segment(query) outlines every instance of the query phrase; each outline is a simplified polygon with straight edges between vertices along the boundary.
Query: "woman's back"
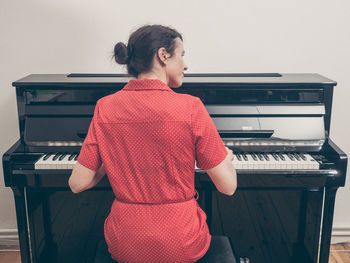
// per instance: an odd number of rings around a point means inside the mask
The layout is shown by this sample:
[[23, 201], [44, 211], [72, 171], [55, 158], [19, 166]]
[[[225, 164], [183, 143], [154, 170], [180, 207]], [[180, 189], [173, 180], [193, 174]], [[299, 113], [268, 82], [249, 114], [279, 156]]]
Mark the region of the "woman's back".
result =
[[232, 193], [235, 182], [231, 160], [233, 152], [227, 151], [211, 118], [199, 98], [175, 92], [168, 87], [180, 87], [182, 83], [183, 73], [187, 68], [182, 59], [184, 52], [181, 35], [174, 30], [166, 27], [156, 25], [141, 27], [130, 36], [128, 47], [121, 43], [116, 43], [115, 52], [117, 62], [127, 65], [129, 73], [138, 78], [131, 81], [120, 91], [98, 101], [88, 133], [80, 152], [77, 164], [70, 179], [70, 186], [76, 193], [94, 186], [106, 172], [116, 197], [113, 203], [110, 213], [105, 222], [104, 232], [111, 256], [119, 262], [193, 262], [201, 258], [208, 249], [211, 239], [206, 222], [206, 216], [195, 200], [194, 177], [195, 160], [198, 167], [208, 171], [209, 175], [222, 192]]
[[[213, 125], [205, 114], [199, 113], [204, 108], [201, 102], [192, 96], [176, 93], [160, 80], [131, 80], [121, 91], [100, 100], [97, 104], [93, 121], [78, 160], [84, 166], [95, 169], [103, 162], [116, 198], [105, 224], [105, 236], [110, 252], [115, 259], [121, 262], [192, 262], [203, 256], [210, 244], [210, 236], [206, 222], [206, 215], [199, 207], [194, 197], [194, 168], [196, 153], [198, 164], [210, 167], [217, 165], [224, 159], [227, 153], [215, 128], [206, 135], [202, 127]], [[195, 149], [199, 149], [205, 145], [209, 159]], [[91, 161], [91, 156], [100, 156], [94, 167]]]
[[98, 104], [98, 113], [95, 125], [100, 154], [114, 192], [118, 200], [122, 200], [126, 202], [153, 203], [166, 203], [186, 200], [194, 197], [194, 165], [195, 161], [194, 150], [194, 140], [191, 127], [191, 110], [194, 98], [188, 95], [178, 94], [171, 90], [166, 84], [159, 80], [144, 79], [146, 80], [131, 80], [121, 91], [100, 100]]

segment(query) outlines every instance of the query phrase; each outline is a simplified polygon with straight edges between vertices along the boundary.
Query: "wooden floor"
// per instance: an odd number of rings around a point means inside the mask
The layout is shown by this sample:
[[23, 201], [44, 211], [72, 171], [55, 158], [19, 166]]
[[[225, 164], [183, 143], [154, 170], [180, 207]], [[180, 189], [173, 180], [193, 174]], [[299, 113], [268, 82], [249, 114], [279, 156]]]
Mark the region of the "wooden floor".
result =
[[[329, 263], [350, 263], [350, 243], [339, 243], [341, 244], [331, 245], [331, 250], [330, 254]], [[13, 250], [6, 248], [1, 248], [0, 246], [0, 262], [3, 263], [21, 263], [19, 250]]]
[[331, 245], [331, 251], [329, 259], [329, 263], [350, 263], [350, 243], [338, 243], [340, 244]]
[[20, 253], [18, 250], [6, 248], [7, 247], [1, 247], [0, 245], [0, 262], [3, 263], [21, 263], [20, 257]]

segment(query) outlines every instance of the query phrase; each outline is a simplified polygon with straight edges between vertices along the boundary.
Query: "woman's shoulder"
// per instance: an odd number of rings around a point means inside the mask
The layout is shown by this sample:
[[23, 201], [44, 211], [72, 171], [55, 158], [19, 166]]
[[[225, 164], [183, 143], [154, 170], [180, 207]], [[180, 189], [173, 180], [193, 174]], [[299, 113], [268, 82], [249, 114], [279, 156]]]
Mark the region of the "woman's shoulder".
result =
[[183, 101], [191, 104], [195, 103], [199, 100], [201, 100], [197, 97], [189, 94], [183, 93], [175, 93], [177, 92], [173, 93], [175, 97], [176, 97], [180, 100], [184, 100]]
[[181, 93], [173, 93], [174, 98], [170, 98], [170, 100], [174, 103], [171, 103], [177, 105], [177, 107], [181, 107], [187, 109], [188, 112], [192, 114], [195, 111], [200, 111], [205, 107], [200, 98], [189, 94]]
[[112, 103], [117, 97], [121, 95], [122, 91], [121, 89], [120, 91], [118, 91], [114, 93], [107, 95], [99, 99], [97, 102], [98, 105], [101, 106]]

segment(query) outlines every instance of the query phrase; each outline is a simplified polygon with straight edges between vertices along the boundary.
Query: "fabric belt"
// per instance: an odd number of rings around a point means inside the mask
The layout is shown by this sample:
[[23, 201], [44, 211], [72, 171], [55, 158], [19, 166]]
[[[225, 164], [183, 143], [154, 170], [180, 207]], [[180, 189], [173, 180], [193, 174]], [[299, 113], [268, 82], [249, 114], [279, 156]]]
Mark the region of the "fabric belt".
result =
[[186, 199], [176, 200], [169, 200], [162, 202], [158, 203], [142, 202], [133, 201], [127, 200], [123, 200], [116, 198], [114, 199], [117, 201], [122, 203], [133, 204], [150, 205], [163, 205], [176, 203], [180, 203], [187, 202], [193, 199], [198, 200], [199, 196], [199, 194], [197, 190], [195, 190], [195, 192], [194, 196]]

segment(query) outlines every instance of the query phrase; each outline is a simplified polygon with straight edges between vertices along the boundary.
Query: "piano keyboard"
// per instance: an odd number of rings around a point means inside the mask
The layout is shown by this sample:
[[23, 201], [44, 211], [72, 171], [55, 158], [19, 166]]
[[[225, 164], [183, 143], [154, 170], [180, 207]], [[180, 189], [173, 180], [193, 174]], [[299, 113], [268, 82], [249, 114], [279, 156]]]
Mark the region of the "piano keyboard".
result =
[[74, 165], [77, 161], [78, 155], [78, 153], [48, 153], [44, 155], [43, 155], [39, 160], [35, 162], [35, 170], [50, 169], [73, 169]]
[[[238, 170], [317, 170], [320, 168], [318, 163], [310, 154], [292, 153], [234, 153], [233, 167]], [[73, 169], [74, 164], [77, 163], [78, 153], [47, 153], [40, 158], [35, 164], [35, 170], [50, 169]], [[196, 165], [195, 169], [198, 169]]]
[[235, 169], [254, 170], [317, 170], [320, 168], [318, 163], [312, 156], [308, 154], [294, 153], [251, 153], [247, 154], [243, 153], [242, 154], [236, 153], [234, 156], [233, 165]]

